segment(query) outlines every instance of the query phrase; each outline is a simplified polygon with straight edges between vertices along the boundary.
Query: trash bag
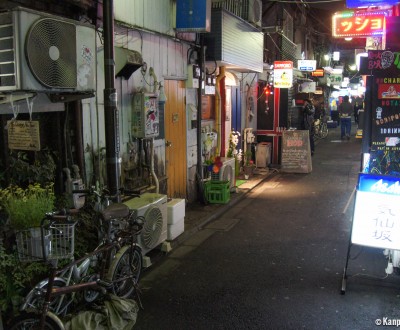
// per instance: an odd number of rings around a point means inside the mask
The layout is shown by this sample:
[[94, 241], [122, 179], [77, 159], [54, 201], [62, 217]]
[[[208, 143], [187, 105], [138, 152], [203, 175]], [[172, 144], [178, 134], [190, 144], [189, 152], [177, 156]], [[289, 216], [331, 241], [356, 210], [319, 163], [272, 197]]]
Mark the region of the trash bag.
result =
[[97, 310], [88, 310], [80, 312], [76, 315], [75, 315], [64, 325], [66, 330], [131, 330], [135, 325], [139, 308], [135, 300], [120, 298], [114, 295], [110, 295], [108, 300], [105, 300], [103, 306]]

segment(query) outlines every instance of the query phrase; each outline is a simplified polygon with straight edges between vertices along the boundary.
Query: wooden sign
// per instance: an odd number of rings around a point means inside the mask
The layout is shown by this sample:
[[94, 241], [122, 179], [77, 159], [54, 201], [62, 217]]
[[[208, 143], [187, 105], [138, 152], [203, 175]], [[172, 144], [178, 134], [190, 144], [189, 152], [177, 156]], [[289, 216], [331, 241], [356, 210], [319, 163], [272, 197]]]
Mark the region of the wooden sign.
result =
[[281, 169], [283, 172], [298, 173], [310, 173], [312, 170], [311, 154], [309, 136], [309, 130], [295, 130], [293, 131], [283, 131], [282, 138], [282, 154]]
[[14, 120], [7, 122], [8, 130], [8, 143], [9, 149], [36, 151], [40, 151], [40, 138], [39, 121], [26, 121]]

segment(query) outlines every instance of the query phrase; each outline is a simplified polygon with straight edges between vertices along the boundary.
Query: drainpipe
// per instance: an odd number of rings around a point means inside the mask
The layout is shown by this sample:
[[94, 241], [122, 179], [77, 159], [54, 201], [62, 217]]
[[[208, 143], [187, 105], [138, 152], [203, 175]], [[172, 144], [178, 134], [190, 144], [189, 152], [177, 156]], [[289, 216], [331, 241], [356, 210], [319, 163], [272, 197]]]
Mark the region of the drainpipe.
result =
[[220, 71], [218, 76], [217, 76], [215, 89], [217, 96], [215, 100], [215, 117], [217, 132], [217, 146], [216, 155], [218, 156], [220, 155], [221, 145], [221, 121], [222, 123], [221, 116], [221, 112], [222, 114], [221, 107], [222, 103], [220, 90], [221, 80], [226, 76], [225, 72], [225, 67], [220, 67]]
[[[156, 175], [154, 168], [154, 138], [151, 138], [150, 145], [150, 155], [151, 159], [150, 162], [150, 173], [152, 176], [154, 180], [156, 188], [156, 192], [158, 195], [159, 191], [159, 181]], [[159, 86], [158, 82], [157, 77], [152, 67], [150, 67], [149, 72], [150, 76], [153, 77], [154, 83], [153, 89], [153, 93], [157, 94], [157, 87]]]
[[202, 117], [201, 119], [202, 113], [202, 101], [201, 103], [202, 95], [202, 77], [204, 70], [204, 60], [205, 56], [204, 39], [200, 33], [200, 47], [198, 51], [199, 53], [199, 57], [200, 79], [199, 86], [197, 92], [198, 99], [197, 124], [197, 171], [196, 175], [197, 179], [197, 187], [198, 199], [201, 203], [205, 204], [204, 190], [203, 175], [202, 152], [201, 125]]
[[151, 143], [150, 147], [151, 157], [150, 172], [154, 179], [155, 184], [156, 188], [156, 192], [158, 195], [159, 191], [159, 181], [155, 173], [154, 168], [154, 138], [151, 138], [150, 144]]
[[104, 67], [105, 77], [104, 100], [105, 139], [106, 145], [107, 184], [109, 190], [112, 195], [118, 195], [119, 187], [119, 151], [120, 147], [119, 134], [119, 122], [117, 104], [117, 93], [114, 85], [115, 81], [114, 43], [114, 28], [113, 21], [114, 17], [113, 12], [113, 0], [104, 0], [103, 4], [104, 6]]

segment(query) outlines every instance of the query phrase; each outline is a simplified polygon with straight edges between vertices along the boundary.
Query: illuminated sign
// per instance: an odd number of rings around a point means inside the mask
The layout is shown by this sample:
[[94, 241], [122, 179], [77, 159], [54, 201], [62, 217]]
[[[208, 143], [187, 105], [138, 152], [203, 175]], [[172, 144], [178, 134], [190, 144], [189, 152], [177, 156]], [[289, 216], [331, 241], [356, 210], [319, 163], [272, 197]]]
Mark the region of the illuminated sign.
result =
[[324, 69], [317, 69], [310, 74], [314, 77], [324, 77]]
[[316, 60], [298, 60], [298, 69], [301, 71], [314, 71], [316, 68]]
[[389, 14], [385, 11], [342, 11], [334, 14], [332, 18], [332, 33], [333, 37], [359, 37], [380, 36], [384, 34], [384, 30], [385, 18]]
[[400, 84], [379, 84], [378, 87], [378, 99], [400, 99]]
[[274, 64], [274, 87], [279, 88], [291, 88], [293, 83], [293, 62], [291, 61], [275, 61]]
[[380, 248], [396, 249], [400, 249], [400, 189], [399, 178], [393, 177], [369, 175], [367, 174], [360, 174], [356, 197], [351, 240], [355, 244]]
[[374, 6], [376, 7], [386, 5], [394, 5], [399, 1], [397, 0], [346, 0], [346, 7], [349, 8], [367, 7]]

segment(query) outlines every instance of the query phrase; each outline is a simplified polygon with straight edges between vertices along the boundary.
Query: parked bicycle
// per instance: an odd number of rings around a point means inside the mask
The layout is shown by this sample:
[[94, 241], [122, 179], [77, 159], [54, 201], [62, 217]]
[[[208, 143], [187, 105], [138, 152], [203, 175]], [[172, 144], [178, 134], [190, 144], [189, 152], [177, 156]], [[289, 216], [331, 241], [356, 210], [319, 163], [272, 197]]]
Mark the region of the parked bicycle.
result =
[[322, 139], [327, 137], [329, 132], [328, 130], [327, 123], [325, 117], [326, 116], [321, 115], [320, 118], [314, 120], [314, 139]]
[[[138, 294], [138, 283], [142, 266], [142, 255], [140, 247], [136, 243], [136, 238], [140, 233], [144, 222], [124, 204], [117, 203], [111, 205], [102, 211], [102, 218], [108, 225], [107, 238], [96, 250], [77, 260], [72, 259], [69, 264], [61, 268], [57, 268], [58, 259], [72, 258], [74, 253], [74, 239], [75, 221], [71, 221], [71, 217], [52, 214], [47, 214], [41, 225], [41, 251], [30, 259], [25, 256], [32, 252], [29, 236], [22, 232], [19, 238], [19, 251], [24, 261], [38, 260], [38, 256], [50, 264], [50, 273], [48, 278], [40, 283], [28, 294], [25, 305], [26, 310], [11, 322], [9, 329], [62, 329], [62, 323], [56, 314], [63, 315], [72, 303], [74, 294], [82, 291], [85, 301], [92, 302], [101, 294], [112, 293], [125, 299], [136, 293], [140, 304], [140, 298]], [[90, 263], [96, 271], [86, 275]]]

